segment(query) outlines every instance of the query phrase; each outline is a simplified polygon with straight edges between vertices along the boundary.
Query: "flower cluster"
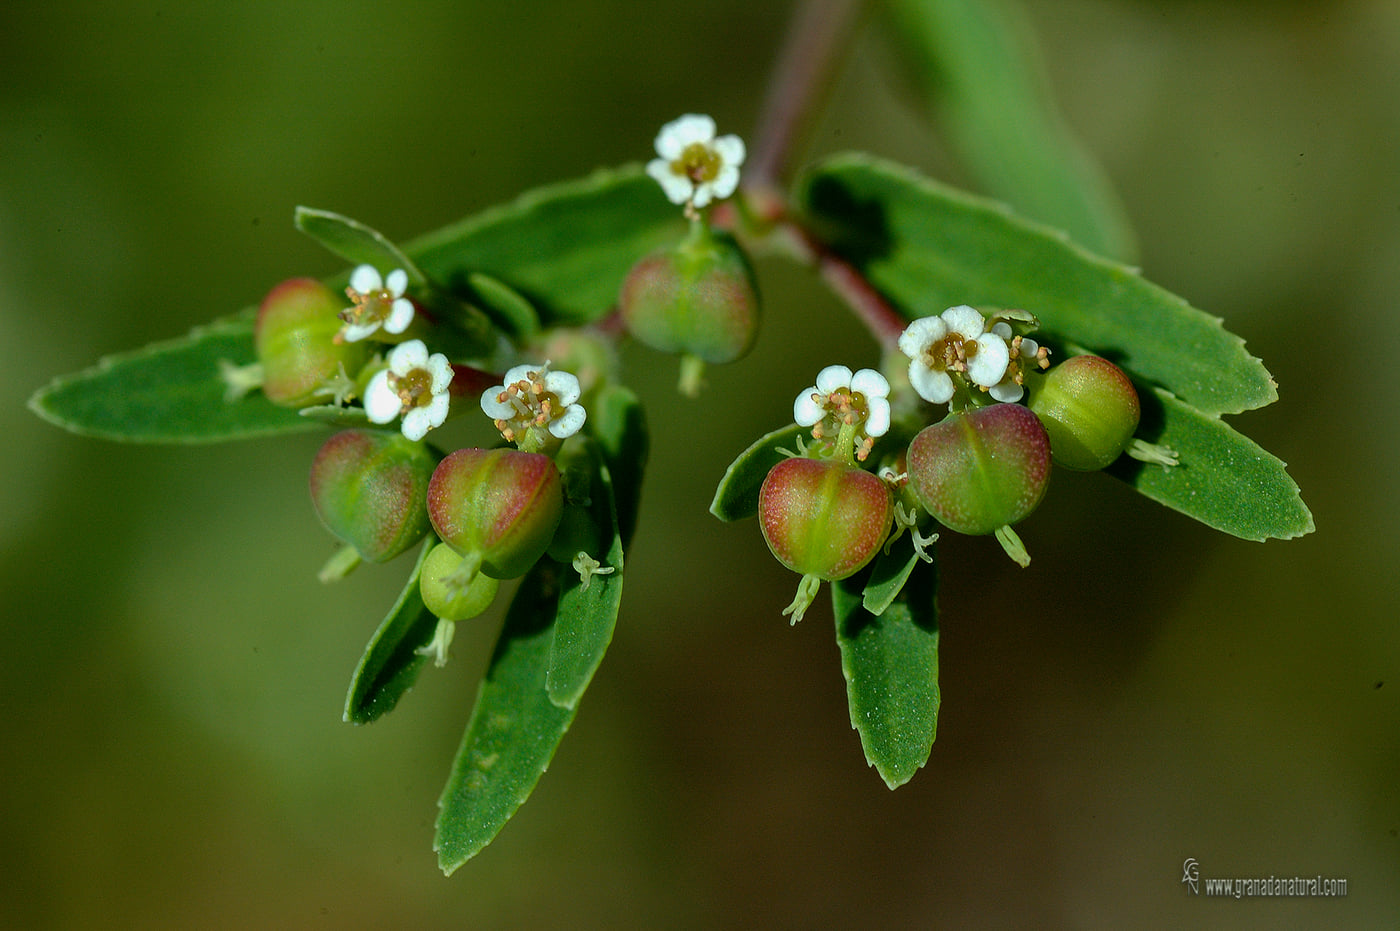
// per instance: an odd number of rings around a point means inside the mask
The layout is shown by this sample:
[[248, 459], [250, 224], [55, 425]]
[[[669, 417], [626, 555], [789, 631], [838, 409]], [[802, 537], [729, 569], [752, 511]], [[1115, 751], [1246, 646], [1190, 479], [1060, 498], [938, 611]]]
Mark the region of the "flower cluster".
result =
[[830, 365], [820, 371], [814, 385], [803, 390], [794, 401], [794, 420], [800, 426], [812, 428], [813, 438], [819, 440], [830, 437], [840, 445], [852, 446], [856, 460], [864, 461], [877, 438], [885, 434], [890, 426], [889, 384], [882, 374], [872, 369], [862, 369], [856, 372], [843, 365]]
[[524, 364], [516, 366], [507, 372], [501, 385], [489, 389], [480, 398], [481, 407], [507, 441], [526, 447], [532, 434], [541, 445], [546, 441], [541, 432], [557, 440], [562, 440], [578, 432], [586, 420], [586, 411], [578, 402], [581, 392], [579, 378], [567, 372], [551, 371], [547, 362], [543, 365]]
[[654, 142], [658, 157], [649, 162], [646, 169], [648, 174], [660, 184], [668, 199], [692, 212], [733, 194], [739, 183], [739, 169], [747, 153], [743, 142], [737, 135], [716, 136], [716, 123], [708, 115], [686, 114], [662, 127]]
[[1022, 398], [1025, 371], [1048, 367], [1048, 351], [1028, 337], [1014, 334], [1009, 322], [999, 321], [989, 327], [987, 318], [972, 306], [960, 305], [947, 309], [938, 315], [921, 318], [910, 324], [899, 338], [898, 348], [911, 359], [908, 370], [910, 383], [919, 396], [933, 404], [950, 403], [960, 385], [987, 392], [997, 402], [1015, 402]]

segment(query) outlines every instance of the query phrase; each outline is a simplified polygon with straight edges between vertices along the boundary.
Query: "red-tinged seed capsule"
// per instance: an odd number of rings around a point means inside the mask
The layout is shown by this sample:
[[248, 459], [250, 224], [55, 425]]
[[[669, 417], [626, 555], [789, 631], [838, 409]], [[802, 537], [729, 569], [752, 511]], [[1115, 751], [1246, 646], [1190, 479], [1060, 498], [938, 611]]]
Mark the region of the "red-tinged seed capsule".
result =
[[1069, 358], [1049, 370], [1044, 376], [1028, 379], [1028, 406], [1040, 418], [1049, 434], [1054, 462], [1067, 468], [1088, 471], [1104, 468], [1118, 458], [1132, 438], [1140, 420], [1140, 401], [1134, 386], [1121, 368], [1100, 356], [1082, 355]]
[[825, 581], [845, 579], [865, 566], [879, 551], [890, 531], [893, 512], [892, 497], [886, 485], [877, 476], [839, 461], [789, 458], [772, 467], [760, 488], [759, 515], [763, 535], [775, 557], [793, 571]]
[[946, 527], [966, 535], [992, 534], [1025, 518], [1038, 506], [1046, 491], [1050, 470], [1050, 440], [1038, 417], [1022, 405], [1008, 403], [950, 414], [945, 420], [923, 429], [910, 444], [907, 460], [910, 485], [922, 506]]
[[760, 303], [754, 276], [746, 256], [730, 235], [721, 232], [700, 230], [678, 246], [660, 249], [635, 263], [623, 284], [619, 298], [619, 310], [630, 334], [639, 341], [659, 351], [685, 354], [710, 363], [725, 363], [740, 359], [752, 348], [758, 332]]
[[354, 548], [362, 559], [372, 562], [387, 561], [422, 539], [430, 527], [425, 503], [430, 479], [439, 457], [422, 444], [409, 441], [400, 434], [365, 430], [346, 430], [331, 436], [317, 453], [310, 470], [310, 491], [313, 504], [322, 522], [338, 539]]
[[364, 342], [337, 342], [342, 323], [337, 314], [346, 306], [346, 300], [312, 278], [299, 278], [283, 282], [272, 289], [259, 307], [254, 330], [255, 350], [263, 371], [262, 390], [269, 400], [281, 406], [297, 408], [330, 402], [330, 395], [323, 389], [343, 372], [352, 379], [369, 360], [369, 346]]
[[[429, 484], [427, 507], [432, 524], [439, 536], [469, 562], [475, 561], [482, 572], [496, 579], [514, 578], [524, 574], [540, 559], [550, 544], [563, 512], [562, 479], [553, 461], [548, 456], [511, 449], [466, 448], [450, 454], [439, 465]], [[468, 582], [476, 570], [464, 568], [460, 581]]]

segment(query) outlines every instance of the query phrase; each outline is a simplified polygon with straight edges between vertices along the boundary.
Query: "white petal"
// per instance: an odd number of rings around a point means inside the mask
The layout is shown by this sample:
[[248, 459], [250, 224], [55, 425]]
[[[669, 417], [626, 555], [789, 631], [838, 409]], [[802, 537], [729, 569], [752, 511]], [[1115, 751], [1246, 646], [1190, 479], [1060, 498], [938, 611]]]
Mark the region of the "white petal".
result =
[[818, 394], [818, 389], [813, 385], [804, 390], [796, 399], [794, 403], [794, 422], [803, 427], [810, 427], [822, 420], [826, 415], [826, 408], [813, 400], [813, 395]]
[[384, 286], [379, 272], [373, 265], [363, 264], [353, 270], [349, 284], [352, 289], [362, 294], [379, 290]]
[[428, 360], [426, 367], [431, 377], [431, 390], [434, 396], [447, 394], [455, 373], [452, 366], [445, 355], [441, 353], [435, 353]]
[[746, 157], [745, 145], [739, 136], [730, 134], [716, 138], [711, 145], [712, 149], [720, 156], [726, 167], [732, 166], [737, 170]]
[[576, 376], [568, 372], [562, 371], [550, 371], [545, 378], [545, 385], [546, 391], [555, 394], [563, 406], [572, 405], [579, 399], [581, 391], [580, 384]]
[[930, 316], [913, 321], [901, 335], [898, 341], [898, 349], [913, 360], [919, 358], [927, 348], [946, 336], [948, 329], [946, 322], [939, 316]]
[[1013, 338], [1014, 334], [1009, 324], [1003, 321], [997, 323], [991, 328], [991, 332], [1009, 341]]
[[1039, 351], [1039, 344], [1034, 340], [1028, 337], [1023, 337], [1019, 349], [1021, 359], [1035, 359]]
[[950, 377], [946, 372], [933, 370], [915, 361], [910, 363], [909, 372], [910, 383], [920, 397], [929, 402], [939, 404], [948, 402], [953, 396], [954, 386]]
[[890, 389], [888, 382], [882, 374], [876, 370], [865, 368], [856, 372], [851, 379], [850, 386], [852, 391], [861, 393], [871, 400], [888, 397]]
[[390, 314], [382, 327], [388, 332], [394, 334], [402, 333], [412, 321], [415, 313], [413, 302], [405, 298], [398, 298], [393, 302]]
[[366, 338], [379, 330], [381, 325], [377, 322], [360, 324], [347, 323], [342, 326], [340, 333], [343, 340], [347, 342], [356, 342]]
[[869, 404], [869, 413], [863, 428], [865, 433], [872, 438], [884, 435], [889, 430], [891, 417], [889, 401], [882, 397], [878, 397], [871, 400]]
[[698, 208], [704, 207], [709, 204], [714, 195], [714, 183], [706, 182], [695, 186], [694, 191], [690, 199], [694, 206]]
[[406, 289], [408, 282], [408, 276], [406, 271], [402, 269], [394, 269], [388, 275], [385, 280], [385, 286], [393, 295], [396, 299], [402, 297]]
[[1020, 400], [1024, 393], [1023, 387], [1010, 379], [1005, 379], [989, 389], [989, 395], [999, 402], [1008, 403], [1013, 403]]
[[444, 393], [436, 395], [428, 406], [418, 410], [426, 410], [431, 427], [438, 427], [446, 420], [450, 405], [450, 396]]
[[946, 310], [940, 315], [950, 329], [958, 333], [967, 339], [975, 339], [984, 333], [986, 320], [983, 315], [973, 307], [966, 305], [960, 305]]
[[538, 364], [523, 364], [515, 366], [508, 370], [504, 377], [503, 383], [506, 388], [521, 381], [530, 381], [533, 373], [537, 373], [542, 366]]
[[740, 177], [738, 169], [726, 164], [719, 172], [714, 180], [708, 184], [716, 199], [724, 199], [733, 194], [737, 187]]
[[428, 408], [416, 407], [405, 415], [401, 427], [403, 435], [410, 440], [415, 441], [421, 440], [432, 426]]
[[481, 394], [480, 405], [484, 413], [494, 421], [498, 419], [507, 420], [514, 418], [516, 414], [516, 410], [514, 406], [507, 402], [498, 401], [499, 396], [505, 392], [505, 386], [496, 386]]
[[381, 370], [372, 377], [366, 388], [364, 399], [364, 407], [369, 420], [374, 423], [383, 424], [391, 422], [399, 416], [402, 410], [402, 402], [395, 392], [388, 386], [388, 370]]
[[573, 435], [582, 427], [586, 419], [586, 411], [582, 406], [575, 404], [568, 407], [562, 416], [550, 422], [548, 429], [551, 434], [557, 438], [563, 439]]
[[406, 376], [412, 370], [427, 367], [428, 359], [428, 353], [425, 343], [421, 340], [414, 339], [400, 344], [389, 354], [388, 361], [390, 370], [400, 377]]
[[968, 360], [967, 376], [977, 384], [986, 387], [991, 387], [1000, 382], [1006, 373], [1009, 362], [1009, 352], [1006, 342], [998, 335], [987, 333], [977, 338], [978, 352]]
[[830, 365], [820, 371], [816, 379], [816, 392], [822, 395], [826, 395], [840, 389], [849, 389], [851, 384], [852, 372], [846, 365]]
[[[713, 119], [707, 115], [693, 114], [686, 114], [665, 125], [657, 139], [657, 153], [673, 160], [679, 157], [686, 147], [695, 142], [707, 143], [714, 139], [716, 127]], [[667, 148], [663, 150], [663, 140], [664, 136]]]

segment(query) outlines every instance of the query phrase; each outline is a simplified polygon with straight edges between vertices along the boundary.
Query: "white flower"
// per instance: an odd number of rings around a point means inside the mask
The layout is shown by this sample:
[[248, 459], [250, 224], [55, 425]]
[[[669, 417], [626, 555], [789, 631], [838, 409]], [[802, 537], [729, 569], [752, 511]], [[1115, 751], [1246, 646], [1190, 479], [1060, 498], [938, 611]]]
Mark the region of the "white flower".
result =
[[562, 440], [578, 432], [586, 420], [586, 410], [577, 403], [581, 393], [579, 379], [566, 371], [550, 371], [547, 361], [544, 365], [526, 364], [515, 366], [506, 373], [502, 384], [487, 390], [481, 397], [481, 409], [490, 417], [507, 441], [516, 442], [532, 430], [546, 430], [551, 437]]
[[899, 349], [910, 358], [909, 375], [911, 384], [921, 397], [932, 403], [947, 403], [952, 397], [956, 387], [951, 373], [958, 373], [974, 384], [985, 389], [998, 385], [1006, 374], [1011, 355], [1006, 341], [1000, 334], [986, 331], [986, 320], [980, 312], [966, 304], [945, 310], [941, 315], [922, 318], [911, 323], [898, 340]]
[[390, 334], [401, 334], [414, 318], [414, 304], [404, 296], [408, 282], [408, 274], [402, 269], [393, 269], [384, 280], [373, 265], [363, 264], [353, 270], [346, 293], [354, 305], [340, 312], [340, 318], [345, 322], [338, 336], [345, 342], [355, 342], [366, 338], [382, 328]]
[[1019, 401], [1024, 394], [1023, 382], [1024, 372], [1031, 367], [1044, 368], [1048, 366], [1048, 351], [1040, 347], [1036, 341], [1027, 336], [1015, 336], [1009, 324], [1005, 322], [998, 322], [992, 328], [992, 332], [1007, 342], [1010, 348], [1010, 362], [1002, 379], [988, 389], [991, 396], [999, 402], [1012, 403]]
[[820, 439], [829, 434], [838, 435], [843, 427], [855, 427], [866, 436], [855, 454], [858, 459], [864, 460], [873, 446], [874, 438], [884, 435], [890, 427], [889, 384], [882, 374], [872, 369], [862, 369], [854, 373], [845, 365], [831, 365], [820, 371], [815, 384], [798, 395], [794, 403], [794, 420], [799, 426], [812, 427], [813, 438]]
[[386, 424], [403, 415], [402, 432], [410, 440], [421, 440], [429, 430], [441, 425], [446, 419], [450, 400], [449, 389], [455, 373], [446, 356], [440, 353], [429, 355], [422, 340], [409, 340], [397, 346], [388, 356], [388, 368], [377, 373], [370, 380], [365, 391], [364, 404], [367, 416], [373, 423]]
[[646, 170], [662, 187], [669, 200], [676, 204], [687, 204], [694, 208], [703, 208], [714, 199], [723, 199], [735, 192], [739, 179], [739, 167], [744, 160], [746, 152], [743, 141], [736, 135], [715, 136], [716, 128], [713, 118], [705, 115], [687, 114], [663, 126], [655, 141], [655, 150], [660, 157], [648, 163]]

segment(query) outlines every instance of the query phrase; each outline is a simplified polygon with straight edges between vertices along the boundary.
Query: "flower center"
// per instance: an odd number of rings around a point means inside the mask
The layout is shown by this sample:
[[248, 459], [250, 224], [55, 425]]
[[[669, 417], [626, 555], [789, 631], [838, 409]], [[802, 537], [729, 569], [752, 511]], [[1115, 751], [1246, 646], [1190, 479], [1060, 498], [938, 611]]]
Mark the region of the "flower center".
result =
[[[839, 438], [844, 434], [853, 442], [857, 429], [865, 423], [869, 416], [869, 402], [864, 393], [846, 388], [839, 388], [824, 396], [814, 392], [811, 397], [814, 403], [826, 411], [826, 416], [812, 427], [812, 437], [819, 441], [829, 434]], [[867, 436], [860, 446], [855, 449], [856, 458], [863, 461], [873, 446], [874, 440]]]
[[688, 145], [677, 160], [671, 163], [673, 173], [687, 177], [694, 184], [698, 184], [715, 181], [722, 167], [722, 160], [718, 153], [702, 142], [695, 142]]
[[969, 360], [975, 358], [980, 348], [976, 340], [963, 338], [959, 333], [950, 333], [941, 339], [929, 345], [924, 353], [923, 361], [930, 370], [967, 373]]
[[433, 399], [432, 386], [432, 374], [423, 368], [415, 368], [401, 376], [389, 373], [390, 386], [400, 400], [404, 411], [408, 411], [418, 407], [425, 407], [430, 405]]
[[364, 325], [386, 320], [391, 312], [395, 297], [393, 293], [386, 288], [361, 293], [347, 286], [346, 293], [354, 305], [341, 311], [338, 316], [343, 322], [354, 325]]

